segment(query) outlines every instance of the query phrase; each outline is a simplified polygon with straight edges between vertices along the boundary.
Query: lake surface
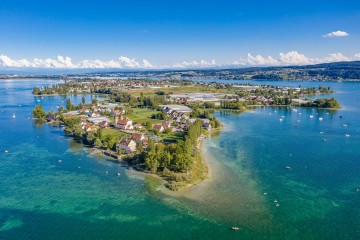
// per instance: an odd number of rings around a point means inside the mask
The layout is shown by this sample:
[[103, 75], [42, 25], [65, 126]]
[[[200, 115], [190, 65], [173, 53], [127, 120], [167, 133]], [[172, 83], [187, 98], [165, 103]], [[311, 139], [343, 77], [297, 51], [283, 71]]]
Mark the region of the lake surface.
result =
[[[175, 196], [167, 195], [155, 180], [134, 172], [119, 164], [114, 163], [104, 158], [90, 155], [84, 146], [64, 136], [63, 131], [49, 125], [36, 125], [29, 117], [35, 105], [41, 103], [47, 111], [63, 105], [67, 97], [61, 96], [40, 98], [32, 96], [31, 91], [34, 86], [52, 85], [55, 81], [45, 80], [1, 80], [0, 85], [0, 239], [180, 239], [360, 239], [360, 83], [281, 82], [247, 81], [247, 83], [298, 86], [330, 86], [338, 93], [334, 94], [344, 108], [335, 112], [302, 108], [258, 108], [243, 114], [224, 112], [215, 114], [226, 125], [222, 132], [207, 139], [204, 143], [203, 153], [211, 168], [211, 179]], [[68, 97], [75, 103], [81, 102], [81, 95]], [[241, 227], [240, 231], [234, 232], [229, 229], [234, 225]], [[91, 101], [91, 96], [87, 96], [87, 102]]]

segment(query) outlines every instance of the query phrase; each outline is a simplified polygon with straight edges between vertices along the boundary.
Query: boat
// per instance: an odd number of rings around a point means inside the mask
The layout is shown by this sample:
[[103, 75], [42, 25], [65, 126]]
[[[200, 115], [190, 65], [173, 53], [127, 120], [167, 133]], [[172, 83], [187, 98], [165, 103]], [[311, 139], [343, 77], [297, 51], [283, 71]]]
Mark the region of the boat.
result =
[[276, 203], [275, 206], [278, 207], [281, 205], [278, 203]]
[[58, 160], [58, 163], [62, 163], [62, 160]]
[[278, 120], [281, 122], [284, 120], [281, 118]]
[[327, 139], [323, 139], [324, 142], [327, 142]]
[[349, 134], [345, 134], [345, 137], [349, 138], [351, 136]]
[[274, 203], [278, 203], [278, 202], [275, 198]]
[[312, 115], [310, 115], [311, 120], [313, 118], [315, 117]]
[[239, 230], [240, 230], [240, 228], [235, 226], [234, 225], [231, 229], [236, 231]]
[[320, 116], [319, 121], [323, 121], [323, 118], [321, 117]]
[[289, 166], [284, 167], [287, 169], [291, 169], [291, 167]]
[[345, 124], [342, 124], [343, 127], [347, 127], [349, 125]]
[[8, 150], [3, 151], [6, 153], [8, 153]]
[[15, 112], [12, 116], [12, 118], [16, 118]]
[[324, 132], [320, 132], [320, 134], [324, 134]]
[[122, 175], [118, 172], [117, 175], [118, 176]]

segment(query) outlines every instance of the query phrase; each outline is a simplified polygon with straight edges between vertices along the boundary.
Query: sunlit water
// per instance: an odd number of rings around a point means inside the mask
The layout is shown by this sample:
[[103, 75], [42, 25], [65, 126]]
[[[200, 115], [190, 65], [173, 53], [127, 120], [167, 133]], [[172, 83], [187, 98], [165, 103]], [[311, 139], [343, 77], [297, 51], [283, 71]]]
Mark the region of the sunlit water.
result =
[[[203, 154], [211, 168], [211, 179], [174, 196], [163, 193], [158, 182], [98, 156], [91, 156], [84, 146], [64, 136], [62, 130], [49, 125], [37, 126], [28, 118], [35, 105], [41, 103], [47, 111], [63, 105], [67, 98], [62, 96], [40, 98], [31, 96], [31, 87], [48, 85], [55, 82], [46, 80], [0, 80], [0, 239], [216, 239], [360, 239], [360, 189], [360, 140], [360, 83], [322, 83], [338, 91], [334, 96], [339, 99], [343, 109], [336, 112], [299, 108], [296, 112], [289, 108], [257, 108], [250, 112], [239, 114], [228, 112], [216, 113], [225, 126], [221, 133], [207, 139], [204, 143]], [[294, 82], [269, 82], [273, 84], [300, 86], [318, 86], [320, 83]], [[81, 102], [81, 95], [69, 97], [76, 103]], [[234, 232], [229, 229], [234, 225], [241, 227], [240, 231]], [[274, 203], [275, 198], [280, 206]], [[88, 95], [87, 102], [92, 99]]]

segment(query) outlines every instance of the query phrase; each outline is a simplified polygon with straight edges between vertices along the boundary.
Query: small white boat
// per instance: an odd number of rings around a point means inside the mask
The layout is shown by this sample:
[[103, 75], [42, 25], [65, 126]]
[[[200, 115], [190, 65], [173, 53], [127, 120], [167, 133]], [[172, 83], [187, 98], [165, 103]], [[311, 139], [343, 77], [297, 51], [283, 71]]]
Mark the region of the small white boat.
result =
[[281, 205], [278, 203], [276, 203], [275, 206], [278, 207]]
[[327, 139], [323, 139], [324, 142], [327, 142]]
[[58, 163], [62, 163], [62, 160], [58, 160]]
[[278, 120], [281, 122], [284, 120], [281, 118]]
[[37, 101], [38, 102], [40, 102], [39, 98]]
[[16, 115], [14, 114], [13, 113], [12, 118], [16, 118]]
[[8, 153], [8, 150], [3, 151], [6, 153]]
[[287, 169], [291, 169], [291, 167], [289, 166], [284, 167]]
[[345, 137], [349, 138], [351, 136], [349, 134], [345, 134]]
[[323, 121], [323, 118], [321, 117], [320, 116], [319, 121]]
[[349, 125], [345, 124], [342, 124], [343, 127], [347, 127]]
[[301, 111], [300, 113], [297, 114], [302, 115]]
[[315, 117], [312, 115], [310, 115], [311, 120], [313, 118]]
[[324, 132], [320, 132], [320, 134], [324, 134]]
[[299, 123], [302, 121], [298, 120], [296, 121]]
[[263, 195], [267, 195], [267, 192], [264, 192]]
[[278, 203], [278, 202], [275, 198], [274, 203]]
[[231, 229], [235, 231], [240, 230], [240, 228], [235, 226], [234, 225]]
[[117, 176], [121, 176], [121, 175], [118, 171]]
[[108, 171], [105, 171], [106, 175], [108, 175]]

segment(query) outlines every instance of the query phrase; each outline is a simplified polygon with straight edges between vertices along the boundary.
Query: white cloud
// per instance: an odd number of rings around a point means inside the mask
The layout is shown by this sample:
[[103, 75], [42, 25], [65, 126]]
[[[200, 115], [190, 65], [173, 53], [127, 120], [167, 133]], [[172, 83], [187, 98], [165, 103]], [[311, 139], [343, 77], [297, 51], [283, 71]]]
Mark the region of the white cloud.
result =
[[175, 63], [173, 66], [173, 68], [189, 68], [193, 67], [198, 68], [202, 68], [213, 67], [217, 65], [215, 60], [208, 61], [201, 59], [203, 60], [197, 61], [184, 61], [181, 63]]
[[329, 33], [325, 35], [322, 36], [326, 38], [341, 37], [346, 37], [350, 35], [346, 32], [344, 31], [335, 31], [330, 33]]
[[242, 58], [232, 63], [232, 65], [251, 66], [278, 66], [301, 65], [308, 65], [322, 63], [336, 62], [345, 61], [351, 61], [356, 59], [360, 59], [360, 53], [356, 54], [353, 58], [346, 57], [341, 53], [330, 53], [327, 57], [321, 58], [310, 58], [296, 51], [292, 51], [285, 53], [280, 53], [277, 59], [271, 56], [265, 57], [258, 55], [254, 56], [248, 53], [247, 58]]
[[78, 66], [80, 68], [119, 68], [121, 67], [120, 63], [113, 60], [108, 61], [94, 60], [84, 60], [80, 62]]
[[291, 51], [287, 53], [280, 53], [280, 55], [279, 60], [282, 65], [302, 65], [311, 64], [312, 62], [312, 60], [307, 57], [303, 54], [301, 54], [296, 51]]
[[118, 69], [168, 69], [175, 68], [179, 69], [220, 67], [237, 66], [278, 66], [301, 65], [308, 65], [322, 63], [346, 61], [360, 60], [360, 53], [357, 53], [351, 57], [347, 57], [341, 53], [332, 53], [325, 57], [321, 58], [312, 58], [308, 57], [303, 54], [296, 51], [292, 51], [285, 53], [280, 53], [277, 57], [247, 54], [246, 58], [241, 58], [231, 63], [223, 64], [219, 64], [214, 60], [209, 61], [203, 60], [185, 61], [171, 65], [166, 65], [158, 66], [154, 65], [149, 61], [145, 59], [138, 61], [121, 55], [118, 59], [105, 61], [101, 60], [83, 60], [76, 64], [73, 63], [70, 57], [59, 56], [54, 59], [49, 58], [45, 59], [34, 58], [33, 60], [21, 59], [16, 60], [11, 58], [6, 55], [0, 55], [0, 68], [40, 68], [63, 69], [107, 69], [111, 68]]
[[249, 52], [246, 59], [241, 59], [232, 63], [235, 65], [277, 65], [279, 64], [278, 60], [277, 60], [270, 56], [266, 57], [264, 57], [260, 55], [252, 56]]
[[144, 59], [143, 62], [143, 67], [146, 68], [153, 68], [154, 67], [148, 60]]
[[30, 61], [26, 59], [14, 60], [9, 57], [5, 55], [0, 55], [0, 66], [5, 67], [26, 68], [76, 68], [77, 66], [73, 64], [71, 58], [67, 57], [59, 56], [55, 59], [40, 59], [36, 58], [31, 61]]
[[329, 56], [319, 60], [320, 63], [339, 62], [344, 61], [349, 61], [353, 60], [345, 56], [341, 53], [331, 53], [333, 54], [329, 54]]
[[0, 67], [13, 68], [57, 68], [61, 69], [78, 68], [114, 68], [151, 68], [154, 66], [147, 60], [142, 60], [142, 63], [140, 63], [134, 59], [131, 59], [127, 57], [121, 56], [116, 60], [103, 61], [99, 60], [83, 60], [77, 64], [72, 63], [72, 61], [70, 57], [59, 56], [55, 59], [42, 59], [36, 58], [32, 60], [22, 59], [14, 60], [9, 57], [5, 55], [0, 55]]

